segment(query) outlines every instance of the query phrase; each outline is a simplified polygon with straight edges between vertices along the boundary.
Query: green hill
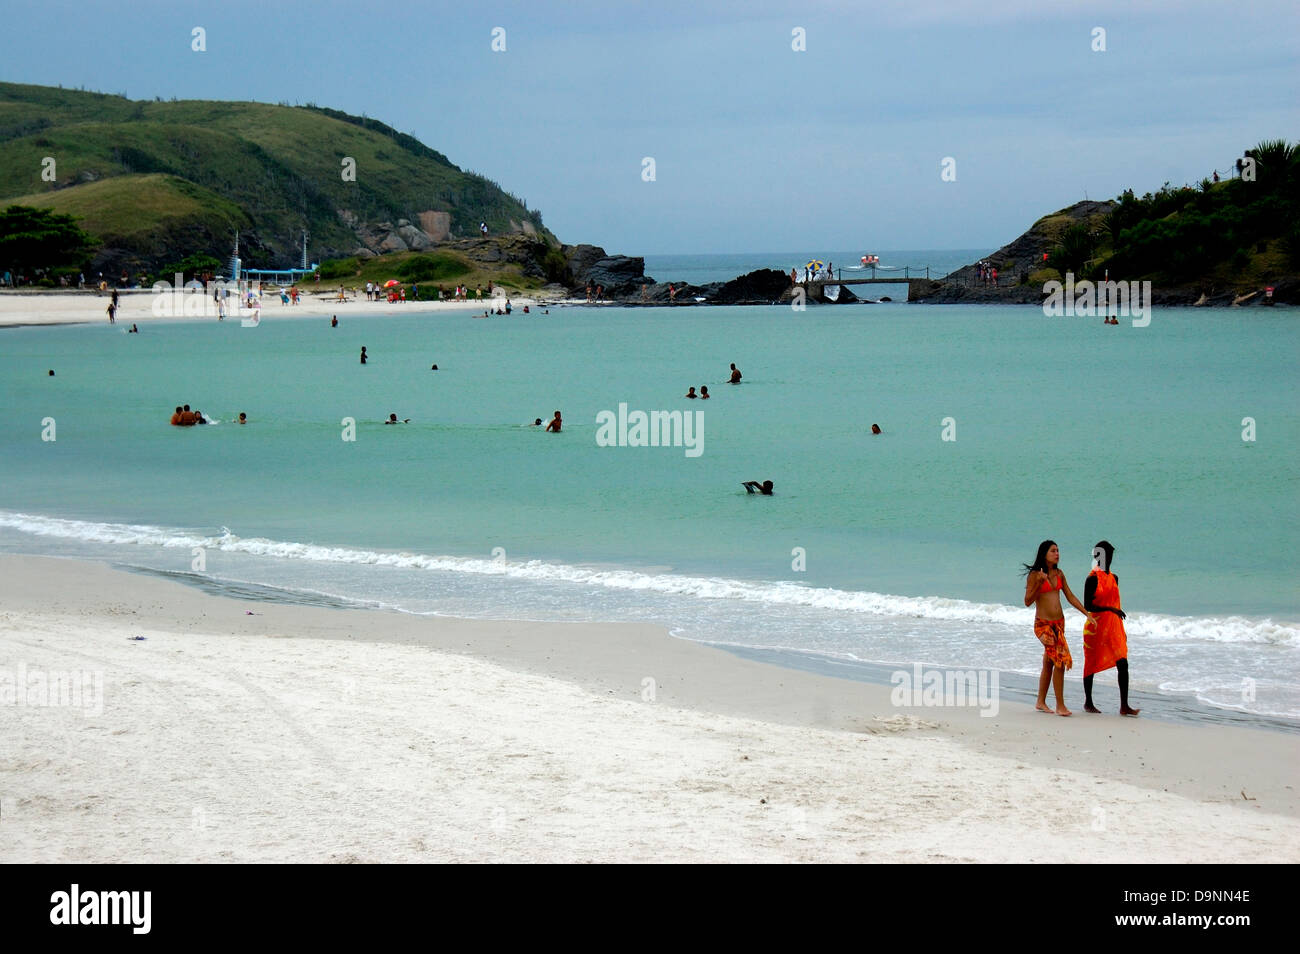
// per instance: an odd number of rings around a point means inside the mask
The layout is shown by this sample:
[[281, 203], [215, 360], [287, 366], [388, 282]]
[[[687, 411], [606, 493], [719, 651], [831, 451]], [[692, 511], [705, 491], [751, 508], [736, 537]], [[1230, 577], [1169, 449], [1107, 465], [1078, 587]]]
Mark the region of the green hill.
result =
[[[477, 235], [480, 220], [496, 235], [516, 233], [558, 245], [539, 214], [486, 178], [463, 171], [438, 152], [376, 120], [322, 108], [211, 101], [132, 101], [120, 96], [0, 82], [0, 202], [49, 207], [78, 216], [85, 228], [105, 243], [94, 265], [146, 270], [199, 252], [226, 258], [237, 228], [246, 265], [283, 268], [301, 261], [301, 229], [309, 231], [309, 258], [316, 260], [393, 251], [420, 250], [444, 239]], [[45, 157], [55, 159], [55, 182], [42, 180]], [[355, 159], [355, 181], [344, 180], [344, 159]]]

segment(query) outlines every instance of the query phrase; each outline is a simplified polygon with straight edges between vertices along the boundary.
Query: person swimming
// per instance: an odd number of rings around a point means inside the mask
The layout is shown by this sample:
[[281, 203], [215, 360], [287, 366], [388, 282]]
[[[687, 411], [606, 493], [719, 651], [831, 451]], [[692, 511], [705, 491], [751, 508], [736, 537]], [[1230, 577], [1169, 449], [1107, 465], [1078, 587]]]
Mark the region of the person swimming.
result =
[[730, 377], [727, 383], [732, 384], [737, 384], [741, 383], [742, 374], [736, 367], [735, 363], [731, 363], [730, 367], [731, 371]]
[[878, 424], [873, 423], [871, 427], [871, 433], [874, 435], [878, 435], [882, 433], [881, 429]]
[[527, 425], [531, 427], [542, 426], [543, 422], [541, 418], [536, 418], [532, 424]]
[[399, 421], [395, 413], [390, 413], [390, 418], [383, 423], [387, 425], [395, 425], [401, 423], [409, 423], [411, 419], [406, 419]]
[[435, 371], [439, 370], [438, 366], [437, 364], [433, 364], [432, 366], [431, 364], [431, 371]]
[[331, 323], [331, 327], [338, 327], [338, 320], [336, 315], [332, 317]]
[[127, 333], [139, 333], [139, 330], [136, 324], [133, 323], [132, 327], [129, 329]]
[[183, 415], [183, 410], [181, 406], [177, 406], [174, 413], [171, 418], [170, 424], [174, 426], [183, 426], [184, 422]]
[[247, 423], [247, 418], [245, 412], [240, 412], [237, 419], [237, 423], [242, 425]]
[[561, 411], [555, 410], [553, 419], [546, 425], [545, 430], [548, 432], [560, 433], [562, 426]]
[[695, 399], [699, 396], [696, 394], [696, 390], [694, 386], [690, 386], [687, 393], [683, 397], [690, 399]]
[[707, 386], [702, 384], [700, 387], [700, 395], [699, 395], [701, 399], [709, 399], [710, 397]]
[[770, 479], [761, 482], [755, 481], [747, 481], [742, 483], [749, 494], [758, 493], [762, 495], [773, 495], [773, 483]]

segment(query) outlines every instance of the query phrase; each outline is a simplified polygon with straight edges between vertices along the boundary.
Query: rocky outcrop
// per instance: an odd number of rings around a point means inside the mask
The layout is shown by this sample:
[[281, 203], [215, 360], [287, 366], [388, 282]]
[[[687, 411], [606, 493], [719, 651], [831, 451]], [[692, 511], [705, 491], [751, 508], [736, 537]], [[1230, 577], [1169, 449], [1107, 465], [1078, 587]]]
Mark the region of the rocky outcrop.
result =
[[769, 304], [779, 302], [791, 286], [789, 275], [781, 271], [772, 269], [760, 269], [738, 277], [717, 287], [708, 297], [710, 304]]
[[[1075, 224], [1083, 223], [1095, 228], [1101, 228], [1104, 218], [1118, 205], [1113, 201], [1082, 201], [1038, 220], [1024, 234], [983, 258], [999, 269], [999, 284], [1014, 286], [1024, 277], [1042, 267], [1044, 253], [1050, 253], [1059, 243], [1066, 230]], [[946, 276], [945, 283], [978, 287], [976, 263], [972, 263]], [[995, 297], [989, 300], [1016, 301], [1020, 295], [1013, 293], [1006, 297]], [[980, 300], [965, 298], [961, 300]]]
[[654, 284], [654, 280], [644, 275], [644, 258], [619, 255], [609, 255], [600, 247], [582, 244], [562, 247], [571, 290], [584, 293], [588, 282], [594, 287], [602, 286], [606, 298], [633, 296], [639, 297], [641, 286]]

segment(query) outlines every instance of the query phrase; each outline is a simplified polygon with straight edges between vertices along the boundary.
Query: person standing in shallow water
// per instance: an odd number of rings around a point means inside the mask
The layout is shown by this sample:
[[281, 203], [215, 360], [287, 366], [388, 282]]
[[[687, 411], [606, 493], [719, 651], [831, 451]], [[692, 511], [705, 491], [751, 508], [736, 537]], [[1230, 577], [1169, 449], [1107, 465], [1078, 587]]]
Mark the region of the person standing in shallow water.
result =
[[1129, 678], [1127, 659], [1127, 641], [1124, 623], [1126, 615], [1122, 609], [1117, 576], [1111, 572], [1114, 548], [1108, 541], [1102, 540], [1096, 544], [1093, 552], [1098, 564], [1092, 571], [1085, 584], [1084, 605], [1091, 615], [1084, 628], [1084, 670], [1085, 712], [1100, 713], [1093, 703], [1092, 691], [1095, 674], [1115, 666], [1117, 673], [1120, 695], [1120, 715], [1137, 716], [1141, 710], [1129, 706], [1128, 697]]
[[362, 346], [360, 354], [360, 364], [364, 365], [367, 364], [367, 350], [365, 346]]
[[1026, 577], [1025, 606], [1035, 606], [1036, 614], [1033, 631], [1044, 648], [1043, 663], [1035, 708], [1040, 711], [1052, 712], [1045, 701], [1049, 682], [1054, 690], [1056, 702], [1055, 713], [1061, 716], [1069, 716], [1073, 714], [1064, 704], [1063, 691], [1064, 673], [1072, 667], [1072, 660], [1065, 634], [1065, 623], [1060, 598], [1062, 591], [1072, 606], [1088, 617], [1087, 611], [1070, 589], [1063, 573], [1059, 568], [1059, 549], [1055, 541], [1045, 540], [1040, 544], [1033, 564], [1023, 566]]

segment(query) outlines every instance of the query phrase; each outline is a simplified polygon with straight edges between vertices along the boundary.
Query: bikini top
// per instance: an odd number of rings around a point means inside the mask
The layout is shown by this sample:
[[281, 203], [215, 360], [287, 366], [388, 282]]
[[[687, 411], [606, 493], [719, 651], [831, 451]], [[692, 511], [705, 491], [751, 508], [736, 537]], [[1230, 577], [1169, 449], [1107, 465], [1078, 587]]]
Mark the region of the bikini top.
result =
[[1056, 590], [1058, 591], [1062, 589], [1063, 580], [1062, 576], [1058, 573], [1055, 587], [1051, 585], [1050, 577], [1044, 580], [1040, 586], [1039, 593], [1047, 593]]

